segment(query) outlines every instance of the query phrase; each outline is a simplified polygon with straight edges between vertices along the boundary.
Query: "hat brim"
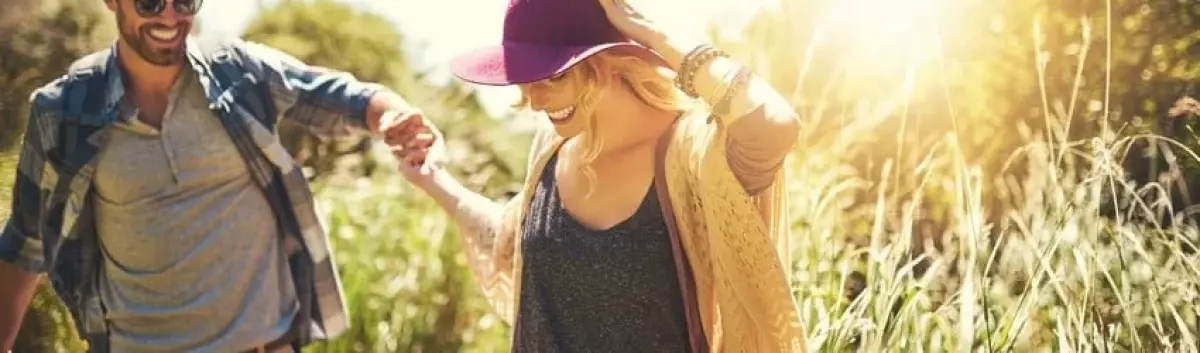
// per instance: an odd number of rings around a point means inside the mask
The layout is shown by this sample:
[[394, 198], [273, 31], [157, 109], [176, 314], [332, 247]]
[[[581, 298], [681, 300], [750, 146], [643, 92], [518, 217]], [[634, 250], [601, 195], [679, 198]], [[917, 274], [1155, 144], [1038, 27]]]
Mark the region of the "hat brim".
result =
[[605, 50], [616, 49], [632, 49], [629, 51], [657, 65], [666, 65], [665, 61], [647, 48], [631, 42], [612, 42], [597, 45], [559, 46], [519, 43], [508, 43], [484, 47], [461, 55], [450, 61], [450, 70], [454, 75], [465, 81], [477, 84], [495, 86], [503, 86], [535, 82], [558, 75], [590, 57]]

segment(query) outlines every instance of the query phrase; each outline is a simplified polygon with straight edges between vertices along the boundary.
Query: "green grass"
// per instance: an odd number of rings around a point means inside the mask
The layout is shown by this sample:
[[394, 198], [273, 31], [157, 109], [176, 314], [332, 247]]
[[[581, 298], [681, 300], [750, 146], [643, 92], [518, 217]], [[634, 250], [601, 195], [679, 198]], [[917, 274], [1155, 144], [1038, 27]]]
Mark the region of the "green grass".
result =
[[[812, 345], [824, 351], [839, 351], [857, 346], [867, 351], [1043, 351], [1196, 351], [1200, 292], [1200, 257], [1184, 251], [1196, 243], [1195, 229], [1169, 229], [1125, 220], [1151, 217], [1155, 208], [1166, 206], [1148, 197], [1135, 197], [1140, 190], [1115, 178], [1112, 161], [1103, 158], [1116, 147], [1095, 140], [1094, 149], [1068, 149], [1052, 144], [1031, 144], [1025, 151], [1035, 171], [1014, 197], [1019, 203], [997, 223], [986, 223], [980, 193], [985, 179], [950, 148], [929, 158], [930, 168], [917, 172], [923, 183], [911, 196], [890, 202], [888, 185], [881, 185], [869, 216], [873, 221], [867, 246], [856, 246], [857, 239], [842, 226], [851, 212], [824, 203], [869, 182], [818, 174], [811, 182], [828, 181], [829, 185], [815, 185], [799, 179], [793, 213], [805, 225], [794, 232], [796, 293], [807, 320]], [[950, 217], [943, 233], [913, 235], [921, 229], [920, 210], [928, 194], [949, 195]], [[1129, 206], [1117, 221], [1101, 215], [1101, 202], [1109, 192], [1124, 196]], [[1053, 158], [1071, 153], [1093, 157], [1086, 172], [1075, 176]], [[847, 276], [857, 269], [864, 274], [861, 295], [850, 299], [839, 290], [848, 284]], [[918, 251], [914, 238], [947, 244], [939, 250]]]
[[466, 261], [450, 221], [435, 205], [420, 194], [395, 173], [384, 173], [369, 179], [334, 178], [318, 187], [318, 197], [324, 209], [328, 227], [353, 322], [351, 332], [339, 339], [307, 350], [315, 352], [492, 352], [505, 345], [507, 332], [499, 318], [491, 314], [489, 305], [478, 294], [473, 281], [465, 267]]
[[[1120, 180], [1111, 154], [1129, 140], [1101, 141], [1070, 148], [1058, 143], [1030, 143], [1020, 154], [1031, 172], [1011, 197], [1015, 203], [999, 222], [988, 223], [980, 192], [986, 179], [977, 168], [963, 163], [952, 135], [915, 173], [921, 182], [915, 192], [898, 195], [891, 185], [853, 176], [830, 155], [794, 159], [792, 208], [795, 293], [814, 349], [825, 351], [983, 351], [1195, 352], [1197, 348], [1197, 301], [1200, 297], [1200, 258], [1183, 250], [1195, 244], [1195, 229], [1157, 227], [1133, 221], [1166, 206], [1141, 192], [1155, 186], [1134, 187]], [[393, 172], [370, 179], [333, 181], [321, 188], [320, 198], [325, 203], [357, 326], [347, 345], [325, 351], [447, 352], [454, 351], [485, 352], [506, 351], [506, 329], [490, 313], [465, 269], [453, 227], [442, 212]], [[929, 233], [927, 203], [940, 203], [948, 207], [942, 233]], [[1102, 216], [1100, 202], [1116, 192], [1127, 204], [1118, 220]], [[846, 201], [865, 188], [876, 191], [876, 199], [864, 204]], [[861, 285], [860, 295], [846, 296], [845, 287]], [[873, 180], [890, 180], [891, 166]], [[941, 247], [919, 245], [921, 241], [937, 242]], [[834, 151], [836, 146], [822, 146], [821, 151]]]
[[0, 218], [6, 218], [10, 213], [12, 194], [10, 190], [12, 189], [12, 184], [15, 180], [10, 176], [14, 175], [16, 167], [16, 155], [13, 153], [0, 153], [0, 190], [8, 192], [0, 192]]
[[[1165, 197], [1172, 185], [1157, 182], [1136, 184], [1129, 181], [1120, 163], [1133, 141], [1168, 141], [1161, 136], [1117, 134], [1104, 123], [1109, 111], [1081, 111], [1079, 85], [1069, 85], [1065, 92], [1051, 91], [1048, 75], [1067, 75], [1041, 66], [1027, 70], [1044, 102], [1035, 115], [1046, 131], [1029, 130], [1031, 123], [1008, 116], [989, 116], [989, 92], [978, 96], [956, 91], [946, 81], [973, 82], [958, 71], [934, 68], [919, 86], [871, 96], [854, 88], [891, 86], [866, 74], [853, 82], [829, 82], [822, 92], [800, 92], [806, 77], [792, 77], [806, 50], [798, 47], [783, 53], [753, 46], [786, 36], [787, 21], [774, 23], [767, 21], [741, 43], [719, 43], [735, 57], [748, 62], [792, 98], [808, 127], [790, 163], [793, 286], [813, 351], [992, 352], [1200, 352], [1200, 256], [1195, 251], [1200, 231], [1180, 221], [1169, 227], [1157, 223], [1163, 214], [1179, 217], [1185, 210]], [[416, 322], [390, 321], [355, 330], [386, 332], [379, 340], [415, 340], [401, 326], [430, 327], [428, 318], [445, 310], [470, 318], [463, 329], [482, 329], [488, 339], [476, 340], [474, 333], [454, 334], [465, 343], [461, 351], [503, 352], [507, 328], [496, 324], [473, 286], [446, 285], [468, 278], [460, 255], [448, 255], [458, 245], [446, 217], [399, 177], [391, 174], [328, 186], [320, 197], [331, 206], [331, 224], [339, 225], [338, 253], [366, 254], [376, 262], [361, 264], [373, 277], [352, 280], [365, 287], [350, 290], [371, 295], [385, 304], [385, 318], [421, 313]], [[909, 103], [892, 100], [899, 93], [915, 94], [945, 108], [939, 118], [909, 114]], [[1100, 134], [1079, 138], [1066, 132], [1097, 115]], [[1185, 145], [1169, 144], [1177, 166], [1200, 161]], [[423, 293], [415, 298], [367, 289], [381, 287], [388, 282]], [[1080, 54], [1066, 71], [1079, 83], [1088, 72], [1074, 71], [1090, 58]], [[459, 302], [430, 302], [420, 298], [446, 292], [448, 287]], [[380, 351], [435, 351], [389, 342]], [[901, 136], [893, 149], [878, 150], [881, 142], [892, 143], [898, 125]], [[947, 128], [920, 130], [921, 124], [940, 124]], [[406, 244], [384, 253], [376, 249]]]

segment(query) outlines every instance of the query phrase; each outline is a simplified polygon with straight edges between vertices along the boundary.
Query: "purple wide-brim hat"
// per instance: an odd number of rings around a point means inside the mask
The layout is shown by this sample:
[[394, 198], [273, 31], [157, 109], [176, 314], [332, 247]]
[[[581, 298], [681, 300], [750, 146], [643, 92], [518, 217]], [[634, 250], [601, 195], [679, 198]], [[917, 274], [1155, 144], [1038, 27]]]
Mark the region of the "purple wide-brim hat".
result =
[[450, 61], [451, 72], [462, 80], [483, 85], [501, 86], [535, 82], [558, 75], [594, 55], [605, 50], [622, 50], [641, 57], [657, 65], [665, 65], [665, 61], [646, 47], [636, 44], [611, 25], [598, 1], [604, 0], [510, 0], [505, 18], [502, 44], [487, 46], [458, 56]]
[[485, 47], [460, 56], [451, 61], [450, 67], [456, 76], [468, 82], [485, 85], [510, 85], [534, 82], [552, 77], [565, 71], [596, 54], [609, 49], [626, 48], [644, 58], [655, 61], [662, 61], [646, 48], [637, 44], [626, 42], [616, 42], [593, 45], [559, 46], [535, 44], [513, 43]]

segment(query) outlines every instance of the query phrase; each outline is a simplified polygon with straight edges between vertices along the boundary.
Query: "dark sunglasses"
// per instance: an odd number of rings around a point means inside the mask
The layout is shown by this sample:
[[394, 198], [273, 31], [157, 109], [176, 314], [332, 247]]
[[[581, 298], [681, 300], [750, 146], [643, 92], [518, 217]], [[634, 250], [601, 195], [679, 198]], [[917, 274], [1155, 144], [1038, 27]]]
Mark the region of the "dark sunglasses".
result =
[[[152, 18], [157, 16], [163, 12], [167, 6], [168, 0], [133, 0], [134, 6], [137, 13], [144, 18]], [[173, 0], [171, 2], [176, 13], [185, 16], [196, 15], [204, 0]]]

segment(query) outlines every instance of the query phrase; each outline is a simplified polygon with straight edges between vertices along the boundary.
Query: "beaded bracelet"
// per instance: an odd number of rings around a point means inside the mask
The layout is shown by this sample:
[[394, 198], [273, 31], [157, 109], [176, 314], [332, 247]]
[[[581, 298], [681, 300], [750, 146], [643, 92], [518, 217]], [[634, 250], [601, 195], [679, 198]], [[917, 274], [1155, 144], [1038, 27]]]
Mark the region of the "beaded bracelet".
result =
[[702, 64], [717, 57], [728, 57], [728, 55], [720, 50], [705, 44], [699, 46], [688, 53], [685, 57], [676, 81], [676, 86], [689, 96], [693, 98], [699, 98], [699, 94], [695, 91], [694, 82], [695, 76], [703, 65]]
[[727, 70], [720, 78], [720, 80], [716, 86], [711, 94], [709, 99], [715, 102], [717, 100], [725, 94], [736, 77], [738, 70]]
[[702, 44], [697, 46], [685, 54], [680, 70], [682, 72], [687, 70], [694, 60], [696, 56], [703, 52], [711, 49], [712, 47], [706, 44]]
[[729, 56], [722, 51], [714, 48], [710, 50], [703, 52], [694, 59], [693, 64], [687, 77], [688, 79], [685, 93], [686, 92], [691, 98], [699, 98], [700, 96], [695, 87], [695, 76], [699, 73], [706, 63], [719, 57], [727, 57]]
[[694, 48], [685, 55], [678, 71], [675, 82], [675, 86], [686, 93], [692, 81], [694, 74], [689, 75], [689, 72], [693, 72], [692, 66], [695, 66], [695, 60], [696, 56], [712, 48], [704, 43]]
[[747, 66], [740, 66], [737, 74], [729, 85], [729, 88], [720, 99], [713, 107], [712, 114], [709, 116], [708, 123], [711, 123], [720, 116], [727, 115], [729, 112], [733, 98], [738, 93], [744, 89], [752, 75], [752, 71]]

